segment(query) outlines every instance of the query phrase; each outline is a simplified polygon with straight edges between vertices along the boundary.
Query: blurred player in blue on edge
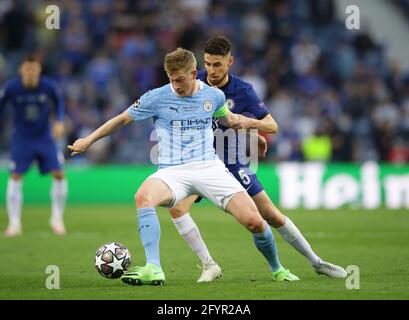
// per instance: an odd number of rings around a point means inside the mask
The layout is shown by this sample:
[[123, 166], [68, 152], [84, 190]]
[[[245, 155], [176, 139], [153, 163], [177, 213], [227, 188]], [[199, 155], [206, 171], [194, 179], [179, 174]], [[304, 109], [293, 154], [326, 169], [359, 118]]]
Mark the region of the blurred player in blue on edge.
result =
[[21, 215], [23, 196], [22, 188], [24, 175], [32, 165], [33, 161], [37, 162], [41, 174], [51, 173], [53, 178], [50, 195], [52, 204], [52, 214], [49, 222], [55, 234], [62, 235], [66, 233], [63, 218], [67, 193], [67, 184], [62, 167], [63, 159], [62, 153], [58, 151], [55, 139], [63, 139], [64, 131], [64, 107], [63, 100], [53, 82], [41, 75], [42, 67], [39, 61], [33, 56], [27, 56], [22, 62], [19, 70], [20, 76], [6, 83], [5, 87], [0, 94], [0, 114], [4, 111], [5, 107], [10, 105], [13, 117], [14, 131], [12, 136], [11, 147], [10, 176], [8, 181], [6, 198], [9, 223], [8, 227], [5, 231], [5, 236], [12, 237], [22, 234]]
[[[250, 166], [245, 157], [246, 151], [242, 149], [236, 137], [224, 139], [223, 160], [226, 166], [253, 199], [262, 217], [274, 228], [278, 231], [282, 238], [308, 259], [316, 273], [326, 275], [332, 278], [344, 278], [348, 275], [342, 267], [323, 261], [312, 249], [310, 245], [296, 226], [288, 217], [284, 216], [271, 200], [258, 180], [256, 174], [251, 171]], [[226, 97], [227, 105], [232, 112], [238, 114], [252, 114], [256, 119], [251, 120], [251, 128], [270, 133], [276, 133], [278, 129], [276, 122], [271, 116], [264, 104], [257, 96], [251, 84], [245, 82], [236, 76], [229, 74], [229, 70], [233, 62], [231, 41], [223, 36], [214, 36], [205, 43], [204, 56], [205, 70], [198, 71], [198, 79], [223, 91]], [[169, 210], [175, 225], [180, 234], [200, 258], [203, 265], [203, 271], [197, 282], [209, 282], [221, 276], [221, 268], [212, 258], [202, 238], [197, 226], [191, 217], [189, 211], [194, 202], [198, 202], [198, 196], [191, 196]], [[279, 264], [272, 271], [274, 281], [293, 281], [299, 279]], [[263, 137], [259, 136], [259, 155], [264, 156], [267, 149], [267, 143]], [[228, 128], [214, 120], [215, 135], [221, 130], [222, 135]]]
[[76, 140], [74, 144], [68, 146], [74, 155], [84, 152], [96, 141], [133, 122], [153, 118], [159, 141], [159, 170], [147, 178], [139, 188], [135, 195], [138, 218], [138, 230], [146, 257], [146, 266], [134, 266], [122, 276], [122, 282], [132, 285], [141, 285], [145, 284], [160, 285], [165, 282], [165, 275], [161, 267], [159, 246], [160, 234], [160, 226], [155, 207], [161, 206], [170, 207], [191, 195], [198, 194], [209, 199], [218, 207], [231, 215], [252, 233], [255, 246], [265, 258], [270, 267], [276, 267], [278, 262], [271, 230], [260, 215], [253, 201], [242, 186], [228, 171], [222, 161], [217, 157], [213, 144], [212, 116], [218, 119], [224, 126], [236, 129], [250, 129], [250, 119], [240, 115], [233, 114], [227, 107], [224, 93], [219, 89], [211, 87], [197, 79], [196, 60], [191, 51], [180, 48], [166, 55], [163, 66], [171, 83], [147, 92], [136, 102], [121, 114], [110, 120], [86, 137]]

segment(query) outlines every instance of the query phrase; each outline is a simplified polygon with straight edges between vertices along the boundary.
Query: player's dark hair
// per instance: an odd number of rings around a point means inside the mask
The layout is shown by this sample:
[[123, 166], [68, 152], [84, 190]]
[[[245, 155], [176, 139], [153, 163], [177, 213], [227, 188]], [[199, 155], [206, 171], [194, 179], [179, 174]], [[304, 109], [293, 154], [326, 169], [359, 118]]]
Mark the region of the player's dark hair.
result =
[[28, 54], [30, 55], [27, 55], [22, 59], [21, 64], [23, 64], [25, 62], [36, 62], [40, 63], [40, 61], [37, 57], [37, 56], [33, 54]]
[[223, 36], [214, 36], [207, 40], [207, 41], [204, 48], [204, 53], [210, 54], [213, 55], [217, 55], [226, 56], [229, 52], [230, 54], [232, 46], [229, 39]]

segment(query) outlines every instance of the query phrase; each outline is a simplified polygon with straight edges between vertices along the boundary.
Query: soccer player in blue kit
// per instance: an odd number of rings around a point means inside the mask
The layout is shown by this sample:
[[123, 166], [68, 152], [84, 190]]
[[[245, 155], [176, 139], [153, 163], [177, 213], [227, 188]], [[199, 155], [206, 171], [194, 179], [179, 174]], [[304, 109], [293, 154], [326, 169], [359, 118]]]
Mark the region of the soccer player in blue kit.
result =
[[[236, 134], [235, 139], [224, 139], [224, 164], [245, 189], [254, 201], [262, 217], [274, 228], [279, 232], [283, 239], [296, 249], [300, 253], [306, 257], [316, 272], [334, 278], [344, 278], [348, 275], [342, 267], [323, 261], [313, 250], [294, 223], [287, 217], [283, 215], [270, 199], [264, 190], [255, 173], [252, 172], [245, 158], [245, 150], [241, 150]], [[225, 93], [227, 104], [232, 112], [238, 114], [251, 114], [257, 119], [252, 119], [249, 128], [256, 129], [269, 133], [276, 133], [278, 128], [276, 123], [269, 113], [263, 102], [258, 98], [251, 84], [247, 83], [233, 75], [229, 74], [229, 69], [233, 62], [233, 57], [231, 51], [231, 42], [225, 36], [214, 36], [205, 43], [204, 56], [205, 70], [198, 71], [198, 78], [202, 81], [221, 90]], [[169, 209], [173, 221], [179, 233], [201, 260], [203, 266], [202, 273], [197, 282], [210, 282], [222, 275], [221, 268], [212, 258], [202, 238], [197, 226], [191, 217], [189, 211], [194, 202], [201, 199], [196, 196], [192, 196]], [[272, 270], [273, 280], [278, 281], [294, 281], [300, 279], [281, 266], [277, 254], [275, 266]], [[265, 154], [267, 146], [264, 137], [258, 136], [261, 155]], [[214, 127], [224, 132], [227, 128], [216, 119]]]
[[22, 62], [19, 70], [20, 76], [8, 82], [0, 95], [0, 113], [4, 112], [6, 106], [10, 104], [14, 123], [14, 130], [11, 143], [10, 177], [8, 181], [6, 198], [9, 221], [9, 226], [5, 231], [5, 235], [11, 237], [22, 234], [21, 217], [21, 212], [23, 200], [22, 184], [23, 176], [30, 167], [33, 161], [37, 161], [41, 174], [51, 173], [53, 177], [51, 189], [52, 214], [49, 222], [55, 234], [62, 235], [66, 233], [63, 218], [67, 193], [67, 184], [62, 167], [63, 157], [58, 151], [55, 139], [61, 139], [64, 134], [64, 107], [63, 100], [53, 82], [49, 79], [41, 75], [41, 63], [33, 56], [28, 56]]
[[133, 267], [124, 274], [121, 278], [124, 283], [135, 285], [149, 284], [156, 285], [165, 283], [165, 275], [161, 267], [159, 250], [160, 226], [155, 207], [161, 206], [170, 207], [188, 197], [197, 194], [207, 198], [220, 208], [229, 213], [252, 233], [255, 245], [265, 258], [270, 268], [274, 267], [276, 252], [271, 230], [259, 213], [253, 201], [242, 186], [229, 172], [221, 160], [217, 157], [213, 144], [212, 116], [218, 118], [222, 125], [236, 129], [249, 129], [249, 118], [231, 113], [225, 103], [225, 96], [221, 90], [211, 87], [197, 79], [196, 60], [191, 51], [179, 49], [166, 55], [164, 61], [164, 68], [170, 81], [167, 85], [149, 91], [143, 95], [125, 111], [107, 122], [86, 137], [79, 139], [68, 147], [74, 155], [84, 152], [96, 141], [133, 122], [153, 118], [159, 141], [159, 169], [144, 181], [135, 194], [135, 202], [137, 209], [139, 233], [146, 257], [146, 265]]

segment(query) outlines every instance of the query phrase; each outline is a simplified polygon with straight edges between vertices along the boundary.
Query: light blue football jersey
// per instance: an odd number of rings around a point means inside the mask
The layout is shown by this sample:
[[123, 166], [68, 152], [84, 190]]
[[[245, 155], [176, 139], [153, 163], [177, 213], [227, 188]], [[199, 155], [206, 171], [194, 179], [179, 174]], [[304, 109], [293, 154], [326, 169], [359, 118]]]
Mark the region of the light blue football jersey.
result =
[[159, 168], [163, 168], [178, 165], [199, 161], [213, 160], [218, 159], [213, 146], [212, 115], [222, 109], [225, 103], [225, 95], [221, 90], [211, 87], [199, 80], [199, 89], [193, 96], [185, 97], [181, 97], [175, 92], [170, 84], [161, 87], [147, 92], [138, 100], [128, 108], [128, 112], [135, 121], [142, 121], [148, 118], [152, 117], [158, 138], [159, 150]]

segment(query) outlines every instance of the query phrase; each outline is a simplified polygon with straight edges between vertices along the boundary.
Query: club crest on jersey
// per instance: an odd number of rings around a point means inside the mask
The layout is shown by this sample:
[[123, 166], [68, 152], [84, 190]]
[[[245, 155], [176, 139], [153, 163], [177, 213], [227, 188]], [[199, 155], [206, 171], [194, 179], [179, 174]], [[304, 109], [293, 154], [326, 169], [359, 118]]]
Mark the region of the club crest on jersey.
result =
[[234, 108], [235, 104], [234, 100], [230, 99], [227, 99], [226, 102], [227, 106], [229, 109], [230, 110]]
[[38, 97], [38, 101], [41, 103], [45, 103], [47, 99], [47, 98], [46, 94], [40, 94]]
[[207, 100], [205, 101], [203, 106], [204, 110], [208, 112], [212, 110], [213, 104], [210, 100]]
[[138, 99], [138, 100], [134, 102], [131, 106], [131, 107], [135, 108], [139, 108], [140, 106], [140, 99]]

